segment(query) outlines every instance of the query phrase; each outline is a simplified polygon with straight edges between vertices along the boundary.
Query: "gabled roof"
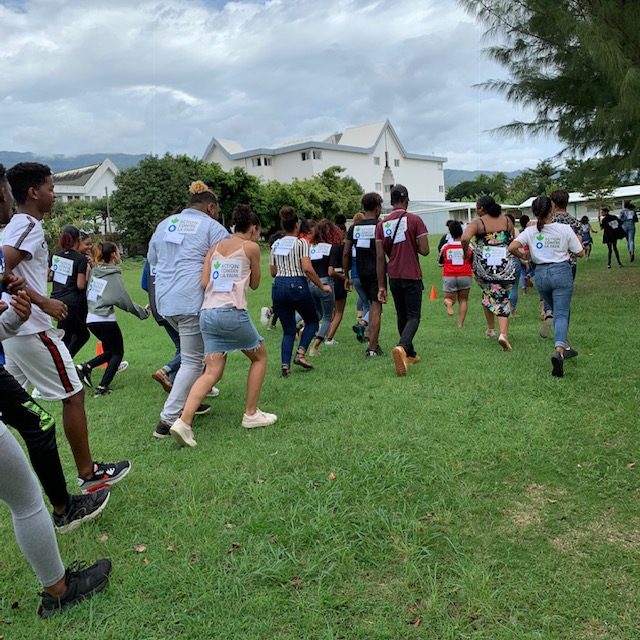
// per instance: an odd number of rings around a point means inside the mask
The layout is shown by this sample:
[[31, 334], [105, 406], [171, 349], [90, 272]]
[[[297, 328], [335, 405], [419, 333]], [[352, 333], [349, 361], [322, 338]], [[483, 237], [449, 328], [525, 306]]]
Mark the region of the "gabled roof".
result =
[[85, 191], [90, 190], [93, 185], [108, 171], [110, 171], [117, 176], [119, 172], [118, 168], [109, 158], [105, 158], [102, 163], [60, 172], [53, 175], [53, 179], [55, 187], [86, 187]]
[[[254, 157], [260, 155], [269, 155], [274, 156], [297, 151], [303, 151], [308, 149], [331, 150], [363, 154], [371, 154], [381, 138], [387, 130], [392, 134], [403, 156], [408, 159], [413, 159], [443, 162], [447, 161], [446, 157], [417, 154], [406, 152], [390, 122], [386, 120], [385, 122], [374, 123], [355, 127], [346, 128], [343, 133], [337, 133], [322, 140], [306, 139], [293, 141], [276, 147], [263, 147], [245, 150], [235, 141], [224, 140], [213, 137], [204, 154], [203, 159], [207, 158], [213, 151], [215, 147], [219, 148], [226, 157], [231, 160], [237, 160]], [[329, 142], [325, 140], [337, 140], [338, 142]]]
[[64, 171], [53, 175], [54, 182], [58, 185], [73, 186], [85, 186], [94, 173], [100, 166], [100, 164], [95, 164], [87, 166]]
[[[607, 195], [605, 199], [633, 198], [640, 196], [640, 185], [632, 185], [615, 189]], [[586, 196], [579, 192], [569, 192], [569, 203], [587, 202], [596, 199], [592, 196]], [[523, 207], [530, 207], [535, 199], [535, 197], [531, 197], [518, 206]]]

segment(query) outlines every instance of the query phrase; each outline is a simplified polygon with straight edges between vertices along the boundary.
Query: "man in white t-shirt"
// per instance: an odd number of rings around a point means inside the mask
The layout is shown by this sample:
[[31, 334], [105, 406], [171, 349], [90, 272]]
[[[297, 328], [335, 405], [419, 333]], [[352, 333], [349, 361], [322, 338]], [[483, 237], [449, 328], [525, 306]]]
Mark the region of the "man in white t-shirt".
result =
[[52, 327], [50, 316], [58, 320], [66, 318], [67, 311], [65, 303], [47, 297], [48, 251], [41, 220], [52, 210], [55, 199], [53, 177], [48, 166], [36, 163], [19, 163], [6, 173], [18, 207], [18, 213], [14, 215], [4, 231], [3, 248], [6, 275], [13, 275], [24, 278], [26, 291], [32, 302], [32, 316], [22, 326], [15, 336], [3, 342], [6, 359], [6, 370], [24, 386], [30, 383], [40, 391], [44, 400], [63, 402], [63, 422], [65, 433], [72, 450], [78, 473], [78, 484], [84, 494], [103, 486], [114, 484], [126, 476], [131, 466], [127, 460], [114, 463], [95, 462], [90, 452], [84, 403], [84, 391], [71, 356], [61, 337], [61, 332]]

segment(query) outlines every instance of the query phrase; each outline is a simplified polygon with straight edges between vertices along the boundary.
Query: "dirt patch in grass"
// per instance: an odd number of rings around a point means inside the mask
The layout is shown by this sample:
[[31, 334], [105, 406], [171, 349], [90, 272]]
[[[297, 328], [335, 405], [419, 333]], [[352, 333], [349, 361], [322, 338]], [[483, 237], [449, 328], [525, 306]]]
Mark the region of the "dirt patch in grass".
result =
[[567, 493], [564, 489], [547, 487], [537, 484], [532, 484], [527, 487], [524, 500], [516, 502], [511, 510], [509, 511], [508, 516], [512, 523], [519, 527], [528, 527], [538, 525], [542, 522], [542, 516], [547, 506], [557, 503], [561, 497]]
[[608, 628], [606, 624], [600, 621], [593, 619], [587, 620], [589, 621], [584, 622], [581, 628], [578, 632], [577, 637], [580, 640], [599, 640], [610, 637]]
[[640, 551], [640, 529], [620, 530], [609, 520], [602, 519], [592, 522], [584, 527], [571, 530], [564, 534], [550, 539], [550, 543], [561, 552], [568, 553], [581, 554], [580, 549], [583, 545], [606, 544], [628, 551]]

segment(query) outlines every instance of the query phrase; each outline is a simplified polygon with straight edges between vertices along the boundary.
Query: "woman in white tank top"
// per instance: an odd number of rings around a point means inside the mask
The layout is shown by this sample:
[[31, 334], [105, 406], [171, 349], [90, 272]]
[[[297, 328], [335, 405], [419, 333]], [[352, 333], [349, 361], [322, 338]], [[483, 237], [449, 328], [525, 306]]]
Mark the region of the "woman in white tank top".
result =
[[195, 412], [209, 391], [222, 378], [228, 353], [240, 349], [251, 361], [248, 375], [246, 404], [241, 426], [248, 428], [267, 426], [276, 422], [277, 416], [260, 410], [257, 405], [267, 366], [267, 353], [263, 338], [259, 335], [248, 313], [247, 306], [247, 288], [257, 289], [260, 282], [260, 250], [256, 241], [260, 235], [261, 226], [258, 218], [248, 205], [236, 205], [232, 215], [233, 235], [211, 247], [204, 262], [201, 284], [205, 291], [200, 318], [200, 325], [205, 347], [205, 370], [192, 387], [181, 415], [170, 428], [170, 433], [181, 446], [196, 446], [191, 427]]

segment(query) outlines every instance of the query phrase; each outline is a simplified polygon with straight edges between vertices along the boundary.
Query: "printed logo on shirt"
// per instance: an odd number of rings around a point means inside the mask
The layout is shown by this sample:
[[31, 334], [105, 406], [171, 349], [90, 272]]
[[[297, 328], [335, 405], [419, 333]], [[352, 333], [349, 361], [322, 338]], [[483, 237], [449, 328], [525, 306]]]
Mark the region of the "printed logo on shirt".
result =
[[177, 216], [170, 220], [170, 223], [167, 229], [167, 232], [173, 233], [177, 230], [177, 226], [181, 219]]

